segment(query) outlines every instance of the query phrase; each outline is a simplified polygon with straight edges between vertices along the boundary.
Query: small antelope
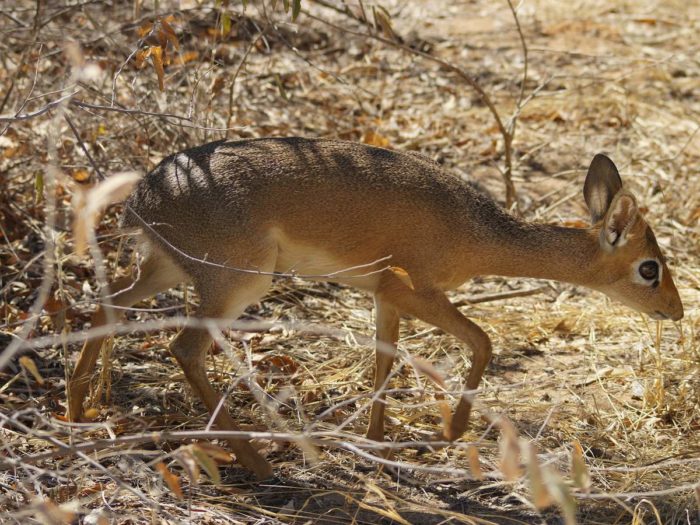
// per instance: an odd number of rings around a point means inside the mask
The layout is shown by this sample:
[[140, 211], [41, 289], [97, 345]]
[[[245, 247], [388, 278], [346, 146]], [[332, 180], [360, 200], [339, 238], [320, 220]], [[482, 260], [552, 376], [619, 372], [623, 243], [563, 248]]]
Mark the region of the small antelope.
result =
[[[477, 275], [521, 276], [564, 281], [596, 289], [655, 319], [680, 320], [684, 310], [665, 259], [632, 194], [623, 189], [617, 169], [608, 156], [595, 155], [582, 188], [591, 217], [591, 227], [579, 229], [523, 222], [506, 213], [499, 205], [426, 157], [349, 142], [296, 138], [212, 142], [168, 157], [142, 180], [127, 201], [122, 227], [142, 230], [146, 256], [134, 278], [118, 279], [112, 286], [112, 304], [98, 307], [91, 326], [103, 325], [121, 309], [185, 281], [191, 282], [201, 297], [197, 318], [238, 318], [247, 306], [265, 296], [275, 273], [294, 273], [351, 285], [372, 292], [376, 307], [376, 352], [375, 391], [383, 388], [395, 357], [381, 348], [396, 348], [400, 314], [410, 314], [461, 339], [474, 353], [466, 387], [476, 389], [493, 352], [488, 335], [454, 306], [444, 294]], [[213, 414], [222, 399], [206, 378], [205, 357], [213, 338], [201, 327], [185, 327], [169, 346], [192, 388]], [[80, 420], [89, 383], [103, 339], [87, 340], [68, 386], [68, 413], [70, 420]], [[245, 440], [230, 441], [237, 460], [261, 479], [272, 475], [271, 465]], [[463, 395], [443, 439], [456, 440], [466, 430], [473, 398]], [[383, 441], [385, 396], [380, 395], [372, 406], [367, 437]], [[216, 411], [216, 423], [220, 429], [238, 430], [235, 419], [224, 409]], [[387, 265], [405, 270], [410, 278], [388, 269]]]

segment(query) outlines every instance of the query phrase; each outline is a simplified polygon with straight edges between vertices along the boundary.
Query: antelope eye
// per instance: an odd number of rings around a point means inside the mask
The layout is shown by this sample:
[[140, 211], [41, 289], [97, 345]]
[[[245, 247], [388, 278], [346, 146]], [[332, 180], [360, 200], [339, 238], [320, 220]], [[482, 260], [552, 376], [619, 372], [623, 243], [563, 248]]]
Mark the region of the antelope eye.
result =
[[642, 263], [639, 267], [639, 273], [642, 278], [649, 281], [658, 279], [659, 271], [659, 267], [657, 261], [650, 260]]

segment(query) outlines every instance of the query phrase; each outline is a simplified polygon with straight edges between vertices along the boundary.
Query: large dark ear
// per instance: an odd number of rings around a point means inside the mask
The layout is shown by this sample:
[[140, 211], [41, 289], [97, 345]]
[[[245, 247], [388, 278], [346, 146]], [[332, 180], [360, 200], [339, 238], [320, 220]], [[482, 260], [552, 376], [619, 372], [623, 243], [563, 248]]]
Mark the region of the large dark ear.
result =
[[583, 189], [584, 198], [591, 215], [591, 221], [594, 224], [601, 220], [605, 215], [614, 197], [622, 187], [622, 182], [617, 169], [612, 160], [605, 155], [601, 154], [597, 154], [593, 159], [588, 170]]

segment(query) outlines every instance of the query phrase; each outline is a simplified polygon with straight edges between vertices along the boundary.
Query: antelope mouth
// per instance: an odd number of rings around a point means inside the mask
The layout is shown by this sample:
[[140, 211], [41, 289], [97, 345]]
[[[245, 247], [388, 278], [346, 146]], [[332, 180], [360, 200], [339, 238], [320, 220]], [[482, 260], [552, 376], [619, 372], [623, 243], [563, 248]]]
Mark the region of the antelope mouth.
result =
[[670, 319], [670, 315], [665, 314], [658, 310], [656, 310], [649, 316], [653, 318], [653, 319], [658, 320], [666, 320]]

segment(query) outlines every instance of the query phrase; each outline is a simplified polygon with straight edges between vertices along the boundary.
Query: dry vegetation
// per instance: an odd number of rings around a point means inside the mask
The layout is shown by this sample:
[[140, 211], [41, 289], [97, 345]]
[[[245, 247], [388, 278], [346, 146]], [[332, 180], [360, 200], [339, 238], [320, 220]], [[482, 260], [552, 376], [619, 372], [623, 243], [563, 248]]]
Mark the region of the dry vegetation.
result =
[[[0, 5], [0, 260], [2, 264], [0, 344], [16, 353], [0, 370], [0, 518], [1, 522], [170, 523], [564, 523], [576, 501], [578, 523], [700, 523], [700, 269], [700, 178], [700, 6], [680, 0], [586, 1], [529, 0], [516, 7], [528, 51], [528, 76], [523, 84], [523, 49], [506, 0], [383, 2], [404, 45], [463, 68], [484, 89], [507, 123], [522, 91], [525, 97], [513, 144], [513, 177], [522, 214], [532, 220], [583, 224], [587, 217], [580, 193], [584, 170], [594, 153], [605, 150], [616, 160], [628, 185], [637, 193], [670, 260], [687, 311], [683, 322], [658, 324], [598, 294], [562, 284], [487, 277], [468, 284], [452, 295], [493, 339], [496, 353], [483, 381], [473, 425], [460, 443], [422, 455], [413, 443], [427, 440], [440, 424], [440, 397], [437, 386], [407, 363], [405, 355], [419, 356], [433, 364], [456, 393], [469, 365], [469, 354], [453, 338], [413, 320], [405, 321], [389, 402], [389, 436], [398, 444], [390, 466], [381, 469], [363, 435], [371, 399], [372, 351], [365, 337], [372, 332], [372, 303], [366, 295], [343, 287], [280, 279], [264, 303], [251, 306], [245, 317], [271, 323], [255, 331], [230, 330], [210, 359], [212, 377], [229, 393], [230, 407], [251, 432], [272, 432], [262, 443], [279, 479], [258, 485], [236, 464], [220, 466], [220, 481], [210, 462], [221, 452], [191, 443], [207, 426], [206, 410], [194, 400], [166, 346], [177, 321], [197, 299], [183, 287], [139, 305], [103, 357], [110, 365], [93, 379], [91, 424], [70, 425], [62, 418], [65, 380], [78, 354], [80, 335], [99, 296], [94, 258], [74, 255], [71, 200], [102, 172], [147, 171], [171, 151], [218, 138], [299, 135], [348, 139], [427, 153], [457, 175], [471, 177], [503, 201], [504, 146], [493, 116], [473, 89], [449, 68], [370, 36], [377, 33], [351, 17], [309, 0], [294, 24], [280, 1], [274, 12], [250, 0], [243, 16], [242, 2], [158, 2], [159, 16], [171, 15], [172, 38], [140, 40], [154, 18], [153, 1], [18, 2]], [[127, 271], [131, 250], [116, 234], [117, 205], [100, 220], [96, 233], [108, 277]], [[137, 51], [147, 44], [164, 47], [171, 64], [165, 66], [162, 93], [152, 56]], [[472, 296], [533, 288], [530, 295], [470, 304]], [[239, 377], [254, 377], [269, 397], [255, 402]]]

